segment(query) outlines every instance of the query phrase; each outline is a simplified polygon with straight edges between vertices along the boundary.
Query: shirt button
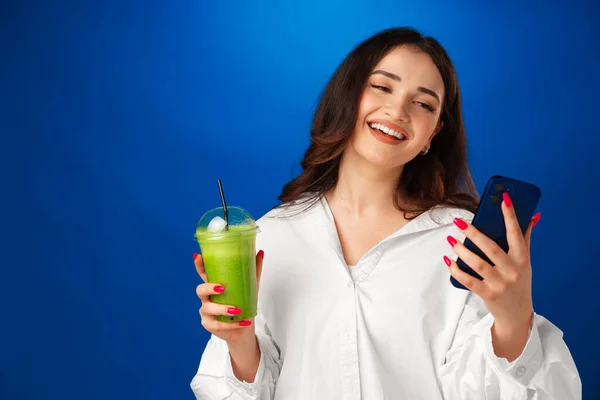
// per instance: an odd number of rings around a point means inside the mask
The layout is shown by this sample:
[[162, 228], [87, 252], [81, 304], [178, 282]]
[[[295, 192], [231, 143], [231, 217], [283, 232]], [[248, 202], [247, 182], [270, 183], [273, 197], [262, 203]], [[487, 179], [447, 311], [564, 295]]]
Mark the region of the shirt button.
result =
[[526, 368], [524, 366], [520, 366], [519, 368], [518, 366], [516, 373], [518, 377], [520, 377], [524, 376], [526, 372]]
[[347, 287], [349, 287], [349, 288], [353, 286], [353, 282], [352, 281], [348, 281], [347, 283]]
[[345, 336], [346, 336], [347, 339], [351, 339], [351, 335], [348, 331]]

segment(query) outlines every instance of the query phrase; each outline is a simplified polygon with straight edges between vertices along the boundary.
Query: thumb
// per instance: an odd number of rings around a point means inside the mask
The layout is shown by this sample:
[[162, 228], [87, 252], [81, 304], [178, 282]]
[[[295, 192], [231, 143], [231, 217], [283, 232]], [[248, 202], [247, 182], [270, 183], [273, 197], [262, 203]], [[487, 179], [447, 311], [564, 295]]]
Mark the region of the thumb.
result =
[[541, 212], [538, 212], [532, 217], [527, 230], [524, 236], [524, 238], [528, 252], [530, 251], [530, 247], [531, 235], [533, 227], [535, 227], [539, 221], [541, 216]]
[[204, 265], [202, 255], [198, 254], [199, 253], [194, 253], [193, 256], [195, 266], [198, 274], [205, 284], [206, 282], [207, 284], [208, 280], [206, 274]]

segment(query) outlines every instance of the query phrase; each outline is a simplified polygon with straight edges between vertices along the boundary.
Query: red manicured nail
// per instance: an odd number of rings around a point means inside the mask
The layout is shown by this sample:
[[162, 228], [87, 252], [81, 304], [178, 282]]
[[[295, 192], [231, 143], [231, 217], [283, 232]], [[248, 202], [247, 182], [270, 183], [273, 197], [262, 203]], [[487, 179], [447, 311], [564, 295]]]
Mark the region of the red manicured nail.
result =
[[541, 214], [542, 213], [538, 212], [534, 215], [533, 220], [533, 225], [531, 226], [536, 226], [540, 219], [541, 215]]
[[452, 247], [454, 247], [456, 245], [457, 241], [454, 237], [450, 236], [449, 237], [448, 235], [447, 240]]
[[194, 261], [196, 258], [197, 258], [199, 254], [198, 253], [194, 253], [193, 256]]
[[512, 206], [512, 202], [510, 197], [507, 192], [503, 192], [502, 196], [503, 198], [504, 204], [505, 202], [506, 207], [510, 208]]
[[238, 308], [232, 307], [231, 307], [227, 309], [227, 312], [232, 315], [242, 314], [242, 310]]
[[240, 321], [239, 324], [241, 326], [249, 326], [253, 323], [251, 321], [247, 320], [243, 321]]
[[260, 250], [257, 254], [258, 257], [262, 259], [264, 259], [264, 251], [262, 250]]
[[444, 261], [449, 268], [451, 265], [451, 260], [446, 256], [443, 257]]
[[462, 230], [466, 229], [468, 227], [467, 223], [462, 220], [463, 219], [458, 218], [454, 218], [454, 222], [457, 227]]
[[214, 291], [218, 293], [223, 293], [225, 291], [225, 287], [224, 287], [220, 285], [216, 285], [214, 288]]

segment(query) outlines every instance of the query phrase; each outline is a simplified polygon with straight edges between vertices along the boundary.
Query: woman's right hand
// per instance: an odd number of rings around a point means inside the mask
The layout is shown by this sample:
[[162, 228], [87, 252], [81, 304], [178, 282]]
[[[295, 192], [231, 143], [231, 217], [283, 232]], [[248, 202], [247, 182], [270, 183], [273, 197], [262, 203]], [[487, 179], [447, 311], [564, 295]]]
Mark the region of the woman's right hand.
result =
[[[234, 306], [227, 305], [223, 305], [211, 302], [210, 297], [221, 294], [224, 290], [223, 286], [216, 283], [208, 283], [203, 261], [202, 256], [198, 254], [194, 254], [194, 262], [197, 271], [204, 283], [197, 286], [196, 293], [202, 304], [199, 311], [200, 313], [202, 326], [209, 332], [225, 341], [229, 344], [236, 344], [245, 342], [249, 339], [253, 339], [255, 335], [254, 325], [252, 320], [248, 320], [236, 322], [223, 322], [215, 320], [217, 315], [232, 316], [240, 313]], [[263, 261], [264, 253], [261, 249], [256, 256], [257, 292], [258, 290]]]

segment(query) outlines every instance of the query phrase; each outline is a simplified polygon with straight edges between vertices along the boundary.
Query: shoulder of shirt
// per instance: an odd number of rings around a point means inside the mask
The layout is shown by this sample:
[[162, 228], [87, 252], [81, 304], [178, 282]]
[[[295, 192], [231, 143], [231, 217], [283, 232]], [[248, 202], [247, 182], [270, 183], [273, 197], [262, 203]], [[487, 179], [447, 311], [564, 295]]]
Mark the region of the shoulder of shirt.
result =
[[257, 220], [258, 225], [269, 223], [268, 221], [275, 220], [283, 222], [284, 221], [292, 221], [305, 218], [312, 213], [319, 204], [320, 197], [313, 193], [308, 193], [300, 196], [298, 200], [288, 203], [284, 203], [273, 208]]
[[454, 218], [460, 218], [470, 223], [474, 217], [474, 213], [468, 210], [456, 207], [446, 206], [436, 206], [425, 212], [422, 216], [423, 217], [438, 225], [444, 225], [453, 224]]

